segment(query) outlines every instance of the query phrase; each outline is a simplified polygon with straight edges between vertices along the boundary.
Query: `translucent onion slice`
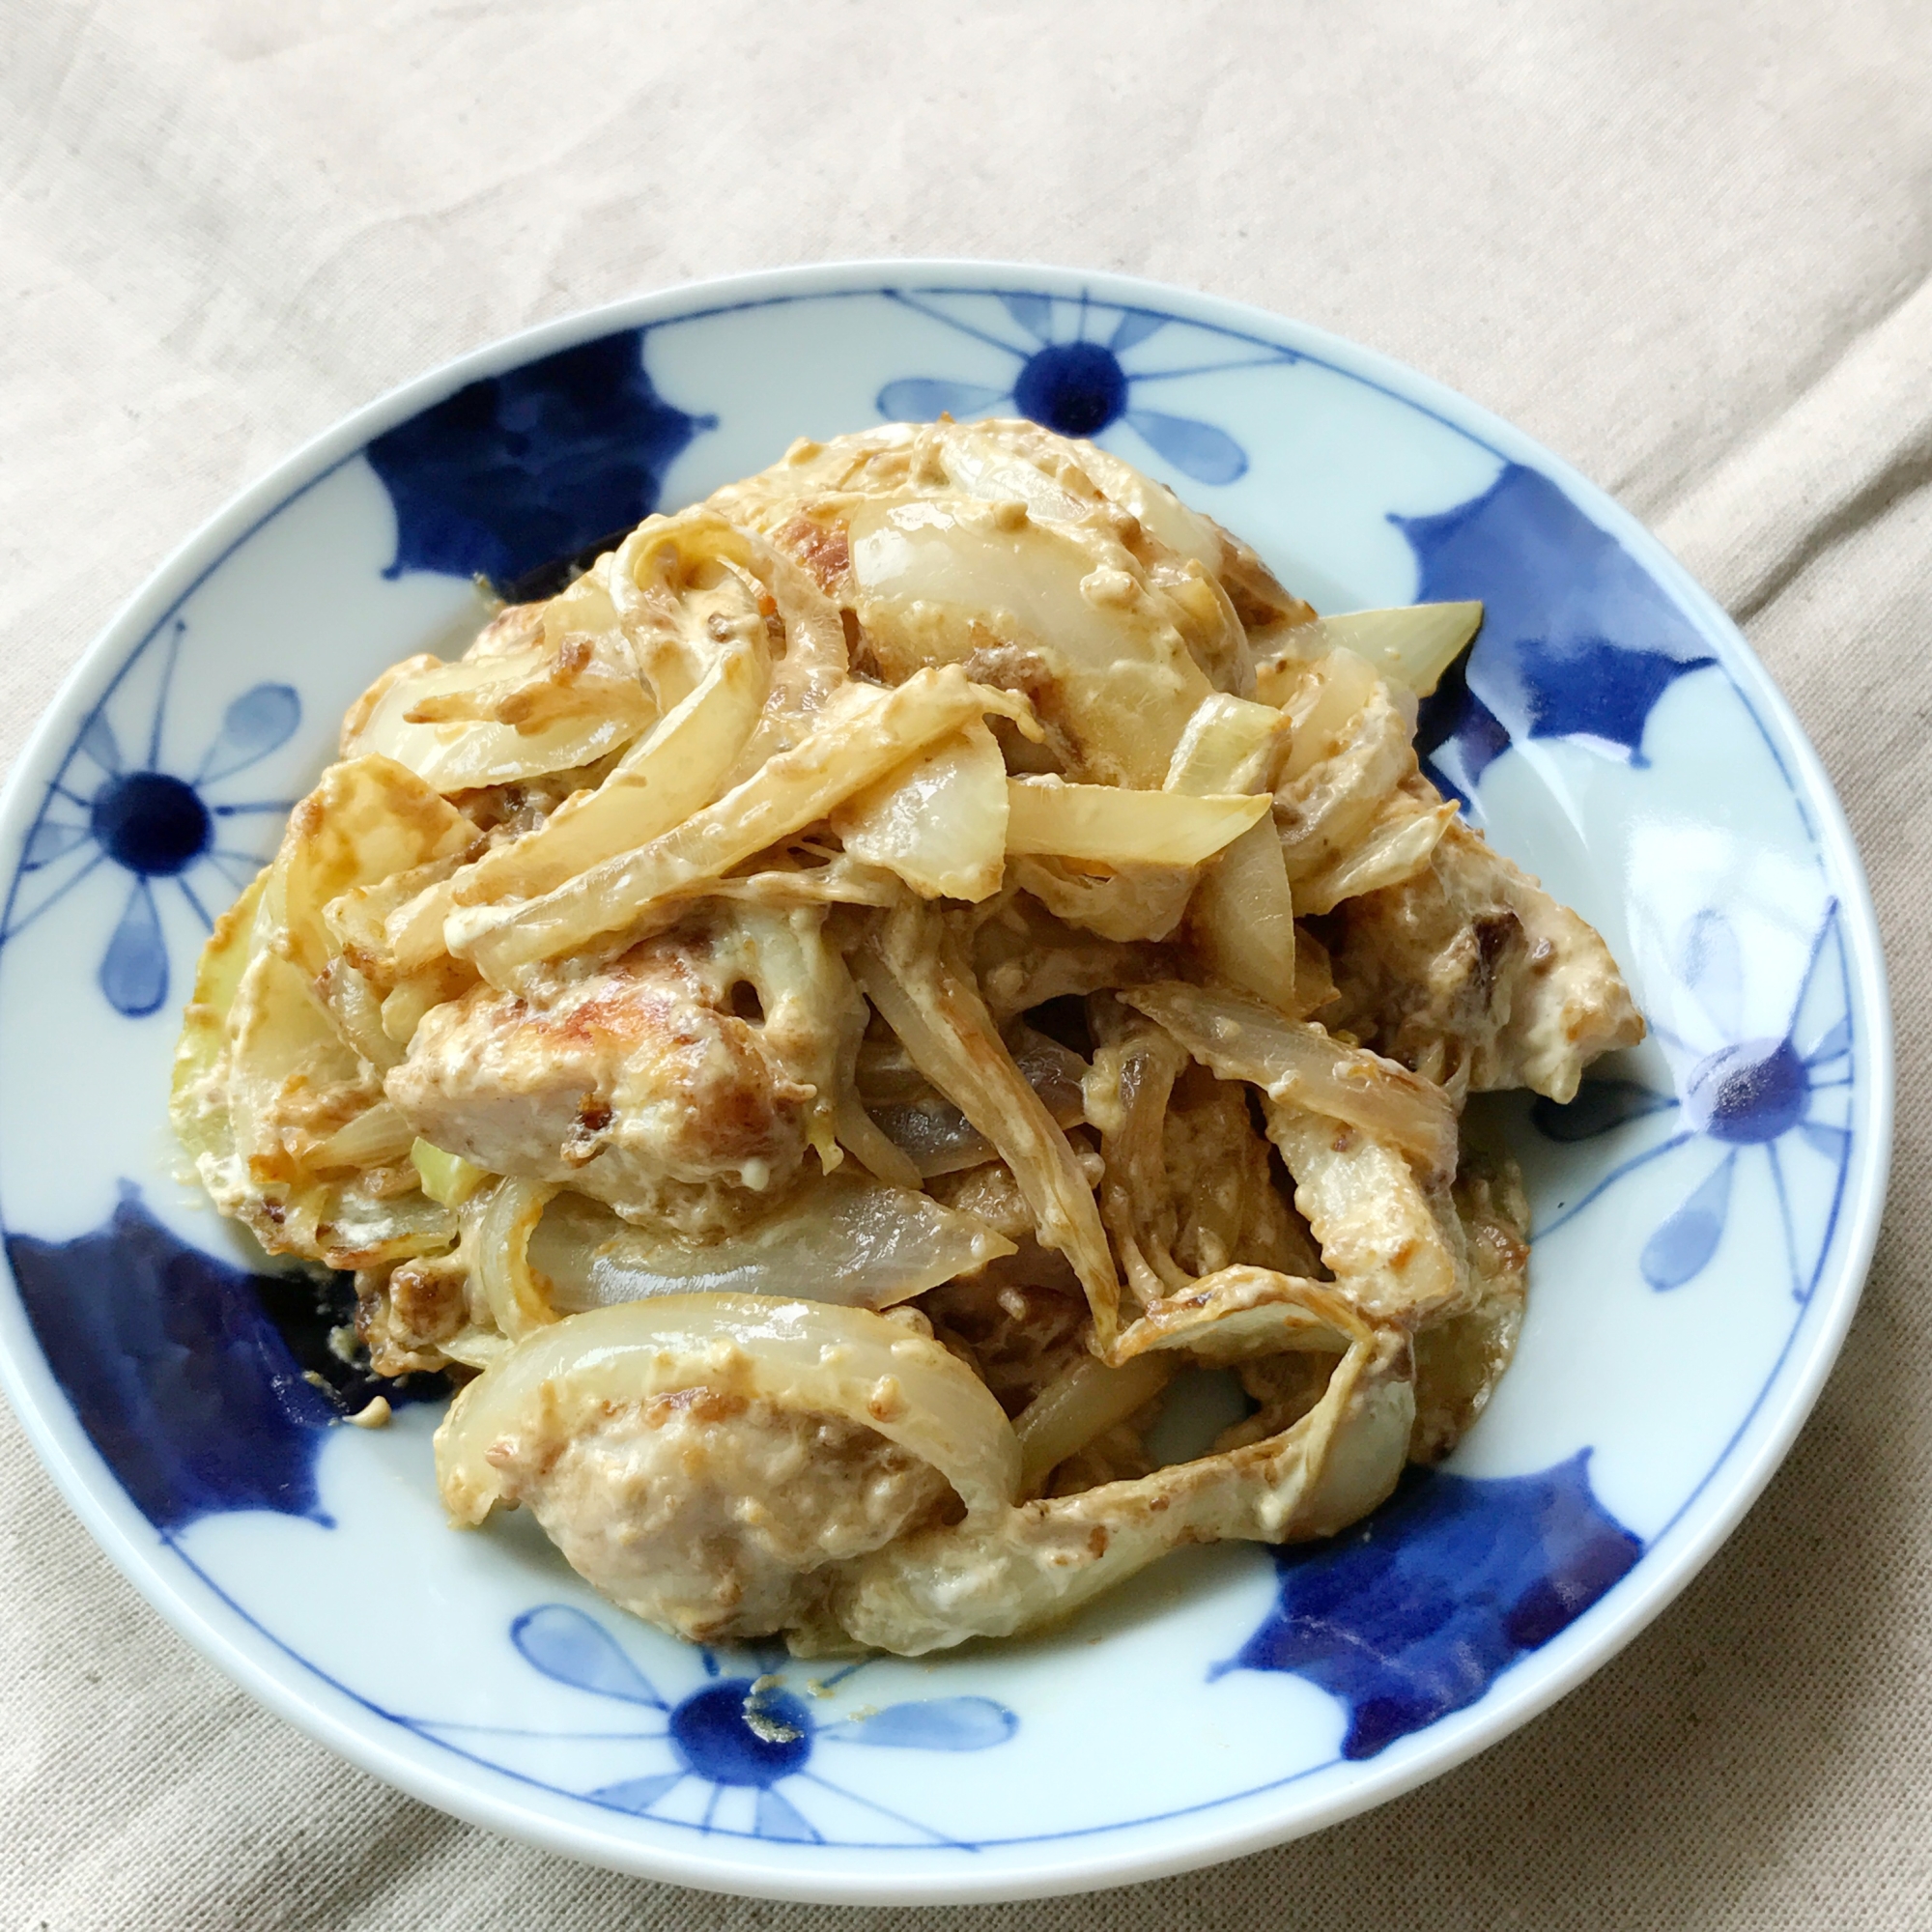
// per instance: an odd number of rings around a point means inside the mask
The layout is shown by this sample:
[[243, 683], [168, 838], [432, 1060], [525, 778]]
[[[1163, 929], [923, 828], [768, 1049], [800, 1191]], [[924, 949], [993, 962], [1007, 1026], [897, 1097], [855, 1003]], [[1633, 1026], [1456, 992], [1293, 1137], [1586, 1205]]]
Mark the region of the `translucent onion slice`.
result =
[[1383, 676], [1398, 680], [1418, 696], [1430, 696], [1442, 674], [1469, 644], [1483, 620], [1484, 605], [1475, 601], [1438, 603], [1365, 611], [1320, 618], [1296, 639], [1300, 648], [1310, 653], [1343, 646], [1360, 656]]
[[1177, 981], [1122, 989], [1119, 998], [1158, 1022], [1220, 1078], [1248, 1080], [1274, 1099], [1346, 1122], [1391, 1141], [1432, 1173], [1454, 1174], [1458, 1132], [1454, 1113], [1443, 1091], [1392, 1061], [1335, 1039], [1318, 1025], [1292, 1021], [1258, 1001]]
[[[887, 1137], [911, 1162], [918, 1177], [925, 1179], [962, 1171], [996, 1159], [997, 1150], [952, 1102], [942, 1099], [916, 1071], [912, 1077], [918, 1091], [906, 1098], [872, 1103], [871, 1117]], [[1084, 1081], [1088, 1068], [1077, 1054], [1023, 1024], [1010, 1032], [1009, 1042], [1016, 1065], [1061, 1128], [1070, 1127], [1085, 1119]]]
[[373, 1192], [360, 1174], [337, 1185], [321, 1190], [312, 1250], [296, 1248], [334, 1269], [352, 1271], [447, 1250], [457, 1231], [453, 1215], [413, 1189], [399, 1196]]
[[311, 977], [321, 975], [340, 946], [324, 910], [341, 896], [429, 863], [455, 857], [477, 840], [476, 828], [410, 769], [384, 755], [362, 755], [331, 765], [294, 810], [276, 859], [270, 893], [277, 901], [276, 915], [286, 928], [288, 955]]
[[1296, 912], [1321, 915], [1346, 900], [1408, 880], [1425, 868], [1458, 810], [1453, 802], [1425, 803], [1406, 789], [1398, 789], [1388, 800], [1359, 841], [1319, 871], [1297, 880], [1293, 890]]
[[1003, 1511], [1017, 1492], [1020, 1452], [1011, 1425], [984, 1383], [939, 1344], [870, 1311], [734, 1293], [683, 1293], [575, 1314], [525, 1341], [460, 1393], [436, 1435], [439, 1491], [454, 1522], [478, 1524], [501, 1493], [490, 1450], [539, 1411], [568, 1426], [609, 1403], [629, 1404], [697, 1385], [806, 1411], [835, 1414], [874, 1431], [940, 1469], [973, 1514]]
[[860, 984], [921, 1071], [987, 1138], [1011, 1170], [1036, 1222], [1039, 1241], [1065, 1254], [1081, 1280], [1102, 1346], [1111, 1341], [1118, 1322], [1119, 1282], [1098, 1209], [1066, 1136], [1014, 1064], [969, 972], [947, 954], [943, 933], [914, 907], [895, 910], [852, 962]]
[[1263, 1102], [1268, 1132], [1295, 1182], [1295, 1206], [1309, 1223], [1337, 1292], [1373, 1320], [1412, 1329], [1464, 1311], [1479, 1293], [1468, 1266], [1465, 1237], [1445, 1185], [1423, 1187], [1402, 1147], [1368, 1133], [1337, 1134], [1331, 1118], [1269, 1097]]
[[[635, 676], [624, 678], [616, 666], [599, 665], [597, 676], [577, 679], [569, 710], [545, 712], [545, 701], [554, 704], [561, 669], [555, 654], [542, 648], [446, 663], [427, 655], [406, 661], [386, 673], [352, 712], [342, 747], [349, 756], [383, 753], [408, 768], [441, 794], [516, 781], [593, 762], [635, 737], [655, 715], [651, 699]], [[528, 729], [515, 722], [517, 695], [526, 695], [534, 707]], [[453, 713], [472, 706], [492, 708], [496, 717], [461, 717]]]
[[769, 684], [769, 661], [757, 647], [735, 645], [721, 651], [695, 688], [627, 753], [599, 788], [565, 800], [540, 828], [492, 851], [449, 881], [448, 904], [473, 905], [503, 897], [527, 897], [551, 890], [587, 867], [656, 838], [711, 801], [753, 732]]
[[1290, 746], [1290, 721], [1274, 707], [1216, 692], [1196, 709], [1171, 759], [1163, 789], [1189, 796], [1271, 791]]
[[699, 680], [724, 642], [752, 642], [768, 618], [777, 616], [784, 639], [764, 718], [747, 754], [747, 768], [798, 742], [802, 726], [848, 678], [847, 647], [838, 610], [798, 563], [753, 531], [736, 526], [702, 503], [667, 517], [653, 516], [637, 528], [611, 558], [607, 581], [615, 608], [644, 671], [666, 707], [677, 701]]
[[191, 1159], [225, 1160], [233, 1150], [227, 1094], [210, 1091], [209, 1076], [214, 1071], [227, 1042], [228, 1016], [240, 984], [263, 938], [257, 914], [269, 869], [263, 868], [230, 909], [219, 918], [200, 958], [174, 1062], [169, 1111], [175, 1130]]
[[978, 722], [848, 801], [833, 814], [832, 825], [850, 856], [890, 869], [923, 896], [978, 901], [997, 891], [1003, 879], [1009, 814], [1006, 767], [997, 743], [983, 722]]
[[968, 660], [987, 647], [1010, 646], [1046, 669], [1037, 686], [1076, 757], [1077, 774], [1112, 784], [1156, 785], [1188, 716], [1212, 687], [1188, 651], [1181, 610], [1149, 580], [1139, 560], [1096, 519], [1076, 525], [1037, 523], [1017, 500], [980, 503], [955, 498], [950, 501], [865, 502], [849, 516], [848, 541], [858, 617], [895, 667]]
[[1110, 1358], [1123, 1364], [1154, 1351], [1180, 1350], [1216, 1365], [1291, 1350], [1342, 1350], [1360, 1335], [1363, 1324], [1346, 1297], [1321, 1284], [1257, 1266], [1236, 1264], [1196, 1280], [1184, 1291], [1149, 1305], [1146, 1314], [1123, 1329]]
[[573, 1311], [673, 1293], [731, 1292], [875, 1309], [892, 1305], [1014, 1251], [1013, 1244], [976, 1217], [948, 1208], [922, 1193], [892, 1186], [846, 1170], [817, 1179], [796, 1199], [754, 1228], [696, 1247], [650, 1235], [584, 1197], [566, 1192], [551, 1203], [530, 1245], [530, 1260], [552, 1286], [555, 1306]]
[[1100, 1130], [1104, 1171], [1099, 1195], [1101, 1213], [1131, 1292], [1145, 1306], [1187, 1286], [1191, 1275], [1176, 1262], [1169, 1247], [1178, 1222], [1167, 1165], [1165, 1130], [1173, 1086], [1188, 1064], [1188, 1051], [1168, 1032], [1108, 1000], [1094, 1000], [1088, 1009], [1099, 1039], [1084, 1093], [1086, 1117]]
[[556, 1190], [553, 1184], [510, 1177], [467, 1201], [461, 1209], [464, 1253], [498, 1330], [513, 1342], [557, 1321], [545, 1285], [533, 1275], [528, 1259], [528, 1243], [550, 1198]]
[[971, 683], [955, 666], [922, 671], [888, 693], [854, 685], [842, 704], [794, 750], [775, 755], [736, 787], [639, 850], [604, 861], [549, 893], [511, 908], [492, 923], [460, 927], [464, 915], [451, 916], [448, 933], [452, 952], [469, 955], [491, 983], [510, 988], [518, 972], [632, 924], [658, 900], [722, 876], [746, 860], [803, 829], [921, 751], [992, 710], [1032, 725], [1027, 701]]
[[1361, 1518], [1391, 1492], [1403, 1469], [1413, 1416], [1412, 1369], [1406, 1338], [1364, 1329], [1338, 1363], [1317, 1406], [1275, 1436], [1156, 1470], [1151, 1475], [904, 1536], [848, 1566], [834, 1586], [831, 1612], [852, 1640], [912, 1656], [981, 1635], [1006, 1635], [1054, 1622], [1176, 1547], [1231, 1538], [1279, 1543], [1331, 1534]]
[[1034, 1495], [1054, 1468], [1111, 1428], [1126, 1420], [1166, 1387], [1176, 1365], [1157, 1354], [1144, 1353], [1117, 1368], [1086, 1354], [1041, 1391], [1015, 1419], [1014, 1427], [1021, 1445], [1021, 1493]]
[[[1360, 713], [1383, 684], [1372, 667], [1350, 650], [1334, 649], [1310, 663], [1297, 655], [1265, 663], [1257, 668], [1258, 695], [1262, 701], [1280, 706], [1292, 721], [1291, 750], [1279, 781], [1286, 784], [1299, 779], [1317, 764], [1329, 757], [1347, 741]], [[1294, 633], [1297, 639], [1307, 635], [1307, 626]]]
[[1332, 752], [1282, 784], [1275, 797], [1275, 819], [1288, 876], [1295, 883], [1346, 859], [1405, 782], [1415, 778], [1417, 767], [1411, 741], [1412, 723], [1399, 708], [1388, 686], [1378, 681], [1366, 702], [1350, 718]]
[[428, 1198], [449, 1208], [459, 1207], [492, 1179], [490, 1175], [462, 1157], [448, 1152], [418, 1137], [413, 1141], [410, 1151], [411, 1158], [418, 1173], [422, 1190]]
[[334, 1169], [362, 1169], [399, 1160], [410, 1152], [416, 1135], [395, 1105], [385, 1099], [378, 1101], [329, 1135], [310, 1152], [309, 1165], [319, 1171]]
[[1223, 795], [1189, 797], [1176, 793], [1133, 790], [1111, 785], [1069, 784], [1054, 779], [1009, 780], [1008, 853], [1051, 856], [1115, 865], [1197, 866], [1210, 858], [1270, 812], [1266, 795]]
[[1119, 943], [1165, 942], [1179, 924], [1201, 878], [1197, 867], [1124, 865], [1094, 872], [1078, 863], [1024, 854], [1013, 860], [1009, 874], [1014, 884], [1066, 923]]
[[[1195, 895], [1190, 924], [1196, 942], [1212, 975], [1298, 1017], [1301, 1013], [1295, 990], [1295, 908], [1279, 837], [1272, 823], [1263, 819], [1231, 842], [1202, 880]], [[1166, 789], [1192, 794], [1271, 790], [1288, 747], [1288, 720], [1275, 708], [1216, 693], [1200, 706], [1171, 762]]]

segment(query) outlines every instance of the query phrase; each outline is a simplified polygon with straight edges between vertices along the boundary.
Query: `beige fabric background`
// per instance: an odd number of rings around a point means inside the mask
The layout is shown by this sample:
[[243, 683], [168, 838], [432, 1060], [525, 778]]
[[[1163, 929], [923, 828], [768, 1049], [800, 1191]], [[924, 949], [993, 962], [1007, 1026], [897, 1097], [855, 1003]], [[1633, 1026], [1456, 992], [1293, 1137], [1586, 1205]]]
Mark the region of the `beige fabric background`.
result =
[[[1839, 783], [1873, 875], [1898, 997], [1902, 1112], [1889, 1223], [1845, 1355], [1793, 1458], [1732, 1543], [1660, 1624], [1566, 1703], [1481, 1759], [1367, 1818], [1237, 1865], [1105, 1896], [981, 1910], [987, 1928], [1697, 1928], [1932, 1925], [1932, 1454], [1928, 1454], [1927, 897], [1932, 529], [1932, 8], [1923, 0], [1497, 0], [952, 5], [312, 0], [0, 0], [0, 757], [10, 757], [81, 648], [170, 546], [287, 449], [388, 385], [509, 329], [665, 282], [794, 261], [883, 254], [992, 254], [1133, 270], [1282, 309], [1400, 355], [1523, 424], [1645, 516], [1745, 623]], [[448, 1821], [356, 1773], [252, 1705], [173, 1636], [98, 1555], [0, 1410], [0, 1920], [26, 1928], [847, 1928], [862, 1914], [712, 1899], [582, 1869]], [[968, 1913], [889, 1914], [936, 1932]]]

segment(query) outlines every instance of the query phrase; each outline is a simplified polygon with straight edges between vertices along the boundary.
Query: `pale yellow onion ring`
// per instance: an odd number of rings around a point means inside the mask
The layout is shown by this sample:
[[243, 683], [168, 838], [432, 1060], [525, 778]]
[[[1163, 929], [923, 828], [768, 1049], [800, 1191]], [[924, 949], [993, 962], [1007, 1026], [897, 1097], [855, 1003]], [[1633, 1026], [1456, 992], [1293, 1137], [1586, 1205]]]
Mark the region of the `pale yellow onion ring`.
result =
[[527, 1258], [528, 1243], [548, 1202], [557, 1190], [554, 1185], [513, 1177], [497, 1181], [492, 1189], [471, 1197], [462, 1209], [466, 1254], [497, 1329], [513, 1342], [557, 1321], [548, 1296], [531, 1272]]
[[839, 1416], [878, 1433], [939, 1469], [973, 1513], [1005, 1508], [1017, 1493], [1021, 1453], [1010, 1424], [984, 1383], [939, 1344], [870, 1311], [724, 1293], [654, 1297], [574, 1315], [529, 1336], [457, 1397], [435, 1437], [439, 1485], [445, 1507], [457, 1524], [479, 1523], [500, 1495], [500, 1478], [487, 1458], [490, 1448], [537, 1408], [568, 1425], [573, 1413], [697, 1386]]

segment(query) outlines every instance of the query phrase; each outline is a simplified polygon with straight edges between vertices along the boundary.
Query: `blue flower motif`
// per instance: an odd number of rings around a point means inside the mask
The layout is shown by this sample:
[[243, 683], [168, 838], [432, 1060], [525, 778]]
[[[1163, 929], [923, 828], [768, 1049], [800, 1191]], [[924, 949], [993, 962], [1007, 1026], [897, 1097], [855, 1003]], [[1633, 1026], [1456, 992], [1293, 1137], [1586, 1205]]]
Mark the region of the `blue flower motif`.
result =
[[[206, 1515], [269, 1509], [328, 1524], [319, 1501], [313, 1463], [325, 1432], [346, 1406], [359, 1406], [379, 1385], [355, 1377], [352, 1404], [337, 1406], [320, 1374], [306, 1375], [270, 1311], [302, 1315], [321, 1338], [314, 1283], [253, 1275], [183, 1243], [153, 1216], [133, 1183], [122, 1180], [120, 1201], [109, 1223], [67, 1241], [8, 1233], [6, 1254], [34, 1332], [87, 1434], [133, 1502], [162, 1535], [173, 1535]], [[346, 1384], [352, 1373], [337, 1359], [336, 1377]]]
[[1397, 1740], [1478, 1700], [1505, 1669], [1569, 1627], [1636, 1563], [1643, 1544], [1602, 1509], [1588, 1479], [1588, 1449], [1529, 1477], [1476, 1479], [1441, 1470], [1409, 1470], [1393, 1497], [1362, 1522], [1325, 1541], [1277, 1549], [1278, 1603], [1235, 1658], [1209, 1671], [1210, 1678], [1236, 1668], [1293, 1672], [1343, 1701], [1350, 1718], [1341, 1752], [1348, 1760], [1373, 1757]]
[[[910, 377], [887, 383], [876, 399], [881, 414], [891, 420], [930, 420], [945, 412], [962, 420], [1006, 407], [1063, 435], [1092, 439], [1122, 420], [1164, 460], [1203, 485], [1231, 485], [1248, 470], [1248, 456], [1232, 435], [1210, 423], [1146, 408], [1138, 394], [1153, 384], [1231, 368], [1287, 364], [1298, 359], [1291, 351], [1272, 350], [1217, 361], [1162, 367], [1128, 366], [1125, 359], [1174, 320], [1144, 308], [1094, 306], [1084, 293], [1072, 308], [1072, 335], [1064, 335], [1055, 298], [1037, 293], [1007, 293], [996, 298], [998, 309], [1021, 333], [1016, 341], [990, 312], [998, 333], [903, 290], [886, 291], [895, 301], [1013, 358], [1013, 375], [1006, 386], [936, 377]], [[1088, 330], [1104, 326], [1104, 338]]]
[[[1004, 1705], [980, 1696], [954, 1696], [896, 1703], [871, 1713], [822, 1720], [812, 1706], [879, 1660], [866, 1659], [810, 1681], [802, 1697], [789, 1673], [795, 1668], [782, 1651], [754, 1651], [734, 1673], [709, 1649], [679, 1650], [701, 1668], [703, 1678], [682, 1696], [668, 1698], [599, 1621], [573, 1606], [552, 1604], [525, 1612], [510, 1626], [510, 1640], [527, 1663], [554, 1682], [611, 1700], [639, 1715], [637, 1729], [543, 1735], [638, 1747], [638, 1774], [578, 1793], [596, 1804], [634, 1815], [650, 1815], [681, 1786], [695, 1785], [707, 1793], [697, 1830], [734, 1830], [717, 1818], [721, 1804], [733, 1793], [750, 1796], [751, 1836], [800, 1842], [828, 1842], [828, 1834], [799, 1808], [816, 1787], [932, 1842], [960, 1845], [960, 1840], [837, 1783], [813, 1767], [821, 1748], [883, 1748], [954, 1752], [985, 1749], [1009, 1741], [1019, 1719]], [[487, 1726], [416, 1721], [416, 1727], [435, 1734], [529, 1736]]]
[[560, 589], [568, 572], [550, 569], [608, 545], [655, 510], [668, 469], [696, 436], [718, 426], [716, 415], [686, 413], [659, 396], [643, 365], [644, 329], [634, 327], [585, 342], [469, 384], [372, 440], [365, 455], [391, 497], [397, 520], [395, 555], [384, 576], [422, 570], [466, 577], [482, 574], [516, 601]]
[[8, 1231], [5, 1253], [36, 1338], [85, 1431], [136, 1507], [166, 1537], [212, 1514], [270, 1509], [331, 1526], [319, 1499], [314, 1464], [327, 1430], [380, 1394], [392, 1405], [446, 1399], [447, 1386], [439, 1375], [381, 1378], [338, 1355], [330, 1340], [355, 1314], [351, 1278], [250, 1272], [186, 1244], [153, 1214], [135, 1182], [122, 1179], [115, 1211], [102, 1226], [61, 1241]]
[[[172, 884], [208, 929], [213, 923], [199, 886], [241, 887], [263, 863], [262, 856], [223, 844], [231, 820], [285, 814], [293, 801], [226, 798], [222, 788], [285, 743], [300, 722], [298, 694], [285, 683], [260, 682], [229, 703], [213, 740], [185, 775], [162, 767], [168, 700], [186, 625], [178, 619], [167, 637], [166, 658], [144, 745], [136, 752], [126, 751], [107, 715], [105, 698], [90, 714], [55, 779], [29, 836], [0, 945], [26, 929], [103, 863], [129, 875], [128, 897], [97, 969], [99, 987], [116, 1010], [132, 1019], [152, 1014], [168, 1000], [169, 964], [156, 890]], [[52, 882], [38, 896], [21, 889], [37, 873]]]
[[1643, 737], [1651, 712], [1676, 679], [1715, 663], [1693, 626], [1616, 539], [1583, 515], [1556, 484], [1536, 471], [1512, 462], [1480, 496], [1441, 513], [1419, 517], [1390, 516], [1417, 557], [1419, 602], [1480, 600], [1486, 609], [1474, 648], [1452, 668], [1421, 708], [1415, 745], [1438, 783], [1467, 801], [1489, 764], [1513, 741], [1562, 736], [1577, 739], [1636, 766], [1644, 765]]
[[[1639, 1269], [1654, 1292], [1671, 1292], [1693, 1281], [1714, 1258], [1725, 1230], [1739, 1163], [1762, 1153], [1777, 1203], [1793, 1297], [1808, 1300], [1829, 1251], [1849, 1167], [1851, 1128], [1820, 1115], [1820, 1095], [1851, 1086], [1852, 1027], [1848, 999], [1835, 1017], [1800, 1037], [1810, 996], [1828, 950], [1835, 946], [1843, 967], [1836, 901], [1832, 901], [1814, 939], [1789, 1017], [1776, 1035], [1735, 1038], [1744, 970], [1735, 930], [1722, 914], [1708, 910], [1692, 922], [1682, 948], [1682, 979], [1693, 997], [1680, 1020], [1681, 1031], [1651, 1019], [1651, 1028], [1671, 1065], [1674, 1091], [1668, 1094], [1622, 1078], [1588, 1080], [1571, 1104], [1535, 1101], [1530, 1118], [1546, 1138], [1568, 1145], [1593, 1140], [1650, 1116], [1675, 1112], [1681, 1124], [1664, 1138], [1630, 1155], [1537, 1234], [1540, 1238], [1565, 1225], [1637, 1168], [1698, 1142], [1718, 1155], [1681, 1204], [1652, 1232], [1639, 1256]], [[1814, 1261], [1802, 1254], [1786, 1170], [1791, 1149], [1803, 1145], [1832, 1164], [1835, 1182]]]

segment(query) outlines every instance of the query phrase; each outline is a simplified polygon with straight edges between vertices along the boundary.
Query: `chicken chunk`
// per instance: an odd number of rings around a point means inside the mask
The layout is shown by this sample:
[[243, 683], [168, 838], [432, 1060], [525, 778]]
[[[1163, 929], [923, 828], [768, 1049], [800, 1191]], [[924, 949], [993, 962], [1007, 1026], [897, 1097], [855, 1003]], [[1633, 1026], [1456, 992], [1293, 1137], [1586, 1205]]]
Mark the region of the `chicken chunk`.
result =
[[697, 1239], [722, 1235], [796, 1175], [809, 1143], [828, 1042], [800, 1002], [779, 997], [767, 1005], [757, 991], [758, 961], [736, 929], [693, 926], [654, 939], [582, 979], [556, 980], [523, 997], [480, 985], [423, 1018], [405, 1061], [386, 1075], [385, 1091], [420, 1137], [491, 1172], [568, 1184], [608, 1204], [632, 1220]]
[[1445, 829], [1428, 867], [1411, 880], [1345, 902], [1328, 923], [1327, 937], [1341, 1004], [1322, 1018], [1454, 1094], [1525, 1087], [1562, 1103], [1574, 1097], [1584, 1068], [1601, 1053], [1640, 1041], [1645, 1028], [1607, 947], [1595, 930], [1459, 820]]
[[585, 1429], [549, 1431], [539, 1425], [504, 1439], [487, 1453], [501, 1479], [503, 1501], [526, 1503], [575, 1570], [614, 1603], [660, 1627], [706, 1643], [756, 1638], [810, 1620], [830, 1581], [828, 1567], [877, 1549], [930, 1513], [949, 1490], [943, 1475], [904, 1449], [843, 1418], [784, 1408], [768, 1401], [700, 1386], [614, 1406]]

